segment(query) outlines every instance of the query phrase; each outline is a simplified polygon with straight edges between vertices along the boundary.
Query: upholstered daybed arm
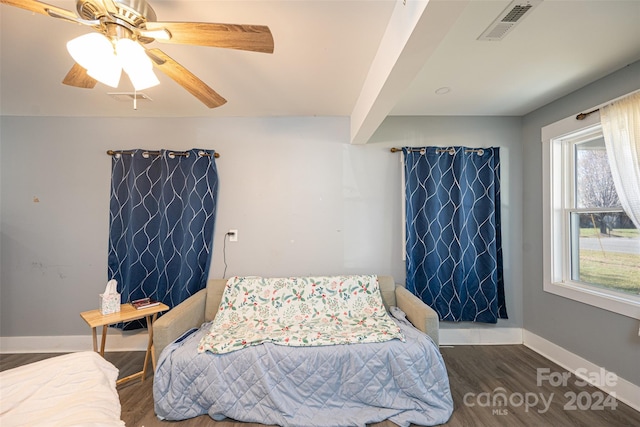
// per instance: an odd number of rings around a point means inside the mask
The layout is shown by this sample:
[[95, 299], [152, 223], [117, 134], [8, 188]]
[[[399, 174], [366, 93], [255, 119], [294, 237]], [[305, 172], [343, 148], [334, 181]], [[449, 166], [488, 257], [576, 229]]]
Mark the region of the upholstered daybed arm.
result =
[[395, 291], [397, 307], [405, 313], [407, 318], [416, 328], [429, 335], [438, 346], [439, 342], [439, 320], [436, 312], [404, 287], [398, 284]]
[[202, 289], [173, 308], [158, 319], [153, 324], [153, 361], [154, 367], [162, 350], [187, 330], [200, 327], [205, 322], [205, 304], [207, 293], [207, 289]]

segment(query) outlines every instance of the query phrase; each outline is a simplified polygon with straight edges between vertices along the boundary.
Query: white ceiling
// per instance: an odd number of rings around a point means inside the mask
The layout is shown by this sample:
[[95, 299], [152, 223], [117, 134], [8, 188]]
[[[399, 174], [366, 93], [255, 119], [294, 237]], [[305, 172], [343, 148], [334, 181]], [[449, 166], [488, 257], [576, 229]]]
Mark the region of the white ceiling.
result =
[[[68, 40], [91, 30], [86, 27], [5, 5], [0, 5], [0, 115], [156, 117], [299, 116], [351, 116], [356, 108], [379, 115], [523, 115], [631, 63], [640, 60], [640, 0], [544, 0], [500, 42], [477, 41], [477, 37], [509, 4], [511, 0], [433, 0], [428, 4], [414, 0], [332, 0], [257, 0], [253, 1], [149, 0], [160, 21], [187, 21], [269, 25], [275, 39], [275, 52], [271, 54], [192, 46], [152, 43], [191, 71], [229, 101], [221, 107], [210, 110], [170, 79], [160, 74], [161, 85], [144, 91], [153, 101], [140, 101], [135, 112], [131, 102], [116, 101], [106, 93], [132, 91], [125, 77], [117, 90], [99, 84], [92, 90], [69, 87], [60, 83], [73, 63], [64, 46]], [[381, 71], [375, 65], [390, 58], [394, 62], [387, 73], [396, 80], [384, 90], [384, 102], [380, 102], [382, 90], [367, 88], [367, 78]], [[422, 22], [413, 29], [401, 28], [394, 16], [400, 8], [410, 9], [416, 4], [426, 5]], [[405, 49], [395, 57], [382, 47], [403, 30], [413, 34], [413, 46], [423, 43], [430, 49]], [[48, 0], [53, 5], [75, 11], [75, 1]], [[434, 93], [440, 87], [450, 87], [450, 92], [442, 96]]]
[[[393, 115], [523, 115], [640, 59], [640, 0], [544, 0], [500, 42], [478, 41], [478, 37], [511, 1], [496, 1], [476, 0], [469, 3], [453, 27], [448, 33], [392, 111]], [[451, 93], [437, 96], [434, 91], [441, 87], [451, 87]]]

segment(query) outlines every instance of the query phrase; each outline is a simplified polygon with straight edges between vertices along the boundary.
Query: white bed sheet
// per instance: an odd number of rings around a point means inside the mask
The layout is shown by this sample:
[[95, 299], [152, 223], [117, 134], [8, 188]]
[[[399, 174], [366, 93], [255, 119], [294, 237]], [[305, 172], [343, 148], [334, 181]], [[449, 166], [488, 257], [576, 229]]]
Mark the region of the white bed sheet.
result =
[[124, 422], [120, 419], [121, 411], [119, 396], [116, 389], [118, 369], [95, 352], [89, 351], [68, 354], [54, 357], [12, 369], [0, 372], [0, 427], [21, 426], [84, 426], [88, 427], [125, 426]]

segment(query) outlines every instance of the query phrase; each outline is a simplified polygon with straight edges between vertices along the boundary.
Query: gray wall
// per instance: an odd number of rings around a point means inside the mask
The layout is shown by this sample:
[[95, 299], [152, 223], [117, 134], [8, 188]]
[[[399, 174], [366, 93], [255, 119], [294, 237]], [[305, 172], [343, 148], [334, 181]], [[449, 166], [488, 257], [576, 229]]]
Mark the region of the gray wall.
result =
[[218, 161], [220, 188], [211, 277], [222, 277], [225, 268], [223, 260], [224, 233], [232, 228], [240, 230], [238, 243], [226, 242], [227, 275], [263, 275], [268, 276], [355, 273], [391, 274], [401, 283], [405, 276], [401, 244], [400, 171], [399, 154], [391, 154], [388, 148], [395, 145], [441, 144], [494, 145], [503, 147], [503, 200], [506, 254], [507, 298], [511, 318], [503, 324], [521, 327], [522, 319], [520, 236], [521, 227], [519, 118], [392, 118], [384, 123], [374, 142], [361, 147], [349, 144], [349, 127], [347, 118], [122, 119], [29, 117], [2, 117], [0, 133], [2, 154], [1, 173], [1, 271], [0, 318], [1, 336], [42, 336], [87, 335], [88, 329], [77, 313], [97, 307], [97, 297], [107, 280], [106, 252], [107, 248], [110, 159], [105, 153], [107, 149], [148, 148], [214, 148], [222, 154]]
[[397, 157], [380, 147], [350, 145], [348, 118], [187, 119], [149, 119], [18, 117], [1, 117], [1, 257], [0, 333], [2, 337], [85, 335], [90, 332], [77, 313], [98, 307], [98, 295], [107, 281], [107, 248], [110, 157], [105, 153], [107, 149], [148, 148], [214, 148], [222, 154], [218, 161], [220, 188], [211, 277], [221, 277], [224, 271], [223, 244], [225, 231], [239, 229], [239, 242], [226, 244], [227, 275], [263, 275], [267, 276], [354, 273], [402, 274], [399, 195], [400, 173]]
[[[211, 277], [223, 276], [223, 237], [228, 228], [239, 229], [239, 242], [226, 244], [227, 276], [244, 274], [279, 275], [366, 273], [390, 274], [404, 282], [404, 263], [401, 258], [400, 177], [399, 154], [390, 153], [388, 147], [408, 145], [489, 145], [501, 147], [506, 294], [510, 319], [498, 322], [498, 326], [523, 327], [639, 385], [637, 321], [542, 292], [541, 146], [539, 128], [640, 87], [640, 62], [522, 118], [504, 117], [389, 117], [366, 146], [349, 145], [349, 124], [346, 118], [216, 118], [132, 119], [0, 117], [0, 337], [86, 335], [88, 329], [77, 313], [97, 307], [97, 296], [107, 280], [106, 263], [110, 158], [105, 153], [106, 149], [145, 148], [213, 148], [219, 151], [220, 190]], [[443, 328], [486, 328], [486, 325], [448, 324]]]
[[[441, 329], [495, 329], [496, 327], [521, 328], [523, 324], [522, 309], [522, 249], [521, 245], [522, 215], [522, 198], [521, 194], [522, 180], [521, 119], [517, 117], [388, 117], [372, 138], [370, 144], [382, 144], [386, 147], [419, 146], [443, 146], [500, 147], [501, 169], [501, 198], [505, 288], [505, 294], [509, 319], [499, 320], [497, 325], [468, 322], [441, 322]], [[401, 278], [403, 283], [406, 276], [403, 270]], [[400, 157], [399, 152], [395, 156]]]
[[524, 287], [524, 324], [526, 329], [618, 375], [635, 384], [640, 386], [640, 338], [638, 334], [639, 324], [637, 320], [558, 296], [543, 291], [542, 224], [542, 159], [541, 128], [557, 121], [576, 114], [640, 88], [640, 61], [525, 116], [523, 120], [522, 136], [523, 142], [523, 194], [524, 210], [523, 231], [524, 263], [523, 267]]

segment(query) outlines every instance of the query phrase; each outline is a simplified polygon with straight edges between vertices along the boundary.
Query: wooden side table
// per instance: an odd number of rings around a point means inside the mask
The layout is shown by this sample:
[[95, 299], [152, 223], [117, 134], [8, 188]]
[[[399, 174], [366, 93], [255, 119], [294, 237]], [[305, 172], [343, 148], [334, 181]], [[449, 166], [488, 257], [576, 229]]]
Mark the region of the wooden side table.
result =
[[157, 319], [157, 314], [163, 311], [169, 310], [168, 306], [162, 303], [156, 306], [142, 309], [136, 309], [129, 303], [122, 304], [120, 312], [104, 315], [98, 309], [82, 312], [79, 314], [92, 329], [93, 343], [93, 350], [98, 352], [97, 343], [97, 327], [102, 326], [102, 330], [101, 345], [99, 353], [104, 357], [107, 329], [109, 325], [146, 318], [148, 330], [148, 343], [143, 367], [142, 371], [118, 380], [116, 384], [119, 385], [140, 377], [142, 382], [145, 380], [148, 362], [152, 352], [153, 334], [152, 324]]

